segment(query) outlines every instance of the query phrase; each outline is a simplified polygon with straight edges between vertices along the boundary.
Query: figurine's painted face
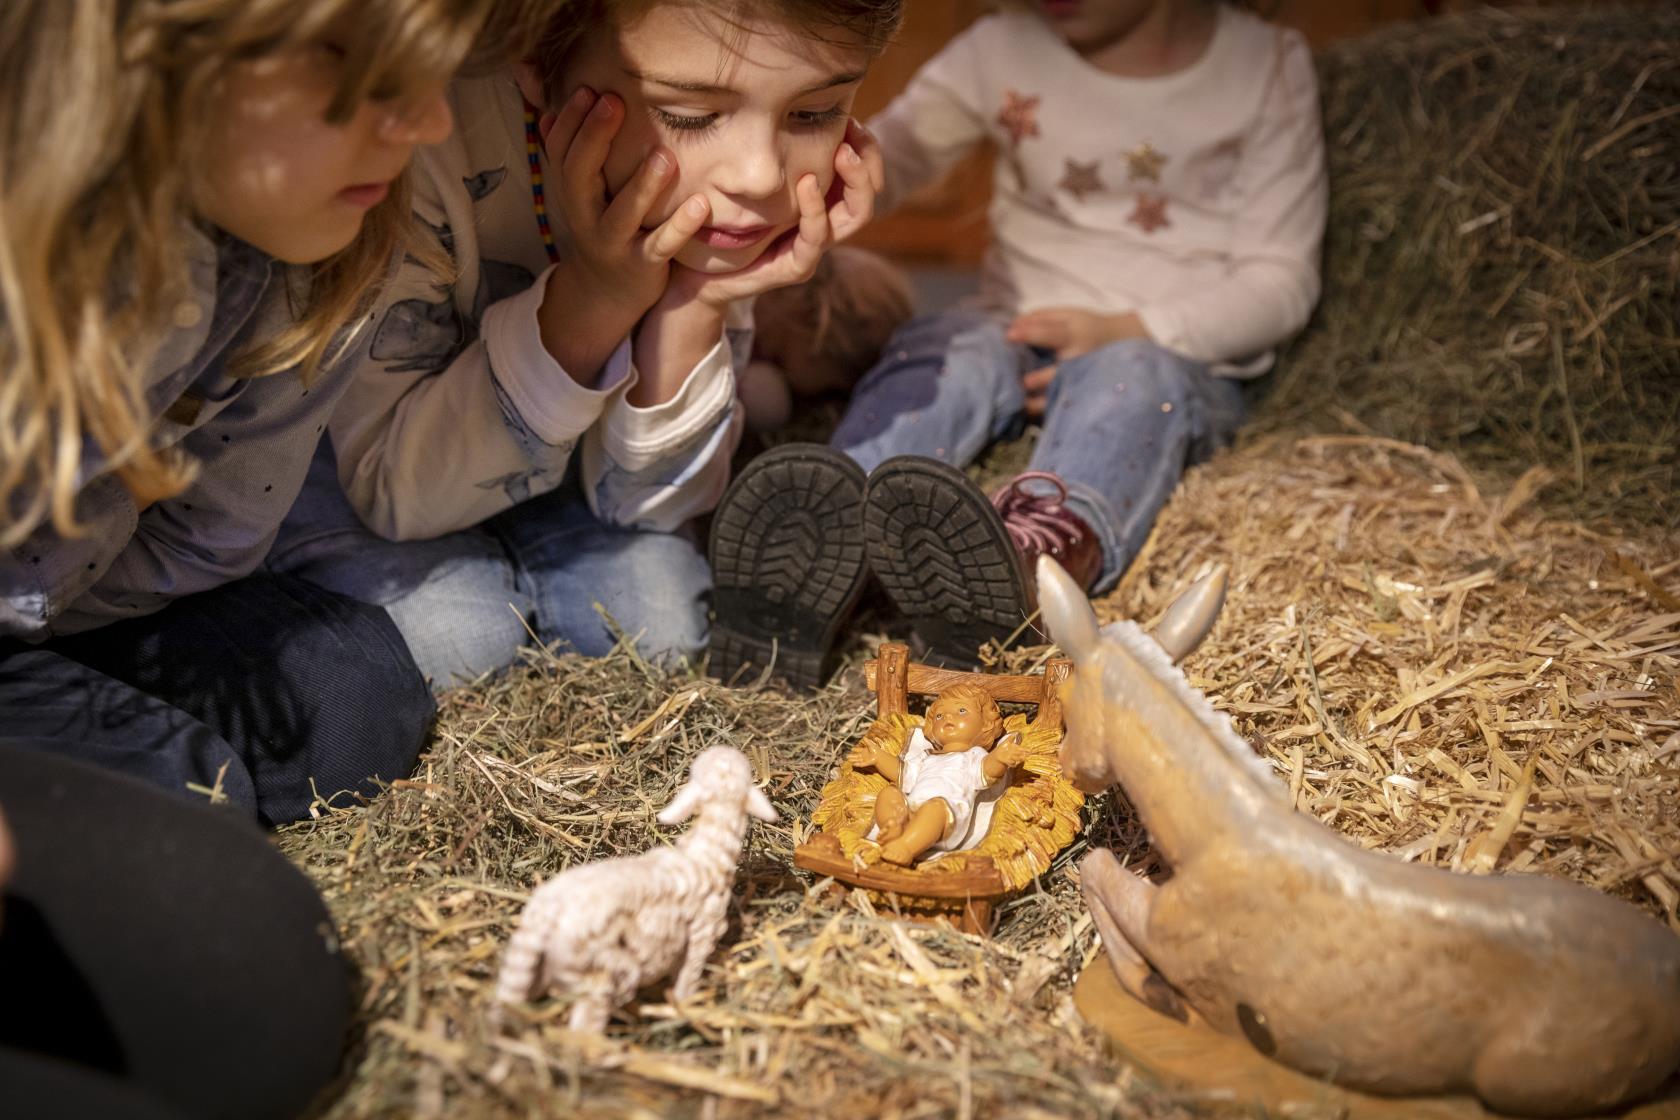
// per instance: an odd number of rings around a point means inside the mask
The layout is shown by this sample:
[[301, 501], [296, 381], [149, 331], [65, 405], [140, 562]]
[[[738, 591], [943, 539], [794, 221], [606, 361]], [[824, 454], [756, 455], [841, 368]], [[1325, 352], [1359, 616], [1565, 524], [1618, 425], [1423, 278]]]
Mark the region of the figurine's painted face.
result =
[[243, 61], [233, 66], [207, 120], [209, 158], [193, 196], [200, 217], [276, 258], [291, 263], [314, 263], [328, 258], [354, 242], [368, 211], [386, 198], [390, 183], [402, 173], [416, 144], [437, 143], [449, 135], [453, 121], [440, 84], [391, 101], [364, 101], [345, 122], [330, 123], [325, 116], [339, 84], [342, 52], [327, 42]]
[[930, 743], [940, 751], [969, 749], [977, 745], [976, 740], [986, 721], [986, 714], [977, 702], [968, 697], [938, 697], [930, 707], [924, 720], [924, 732]]
[[834, 159], [844, 135], [855, 95], [873, 56], [862, 43], [826, 42], [791, 26], [718, 11], [709, 3], [657, 4], [630, 20], [606, 19], [586, 33], [573, 52], [561, 97], [570, 97], [579, 85], [621, 96], [626, 116], [604, 168], [609, 191], [619, 191], [653, 148], [663, 145], [675, 153], [679, 174], [677, 185], [660, 199], [645, 225], [663, 223], [687, 198], [701, 193], [710, 201], [710, 222], [675, 256], [679, 264], [708, 273], [733, 272], [750, 264], [797, 224], [796, 183], [812, 173], [825, 194], [835, 176]]

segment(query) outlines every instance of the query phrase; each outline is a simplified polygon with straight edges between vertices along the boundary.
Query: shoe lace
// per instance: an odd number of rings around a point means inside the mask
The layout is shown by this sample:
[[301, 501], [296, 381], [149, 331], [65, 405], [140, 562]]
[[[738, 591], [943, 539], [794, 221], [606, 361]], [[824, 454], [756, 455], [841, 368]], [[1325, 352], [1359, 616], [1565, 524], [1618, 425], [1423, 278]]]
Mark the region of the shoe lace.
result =
[[[1054, 472], [1031, 471], [1020, 474], [990, 498], [1001, 517], [1015, 547], [1024, 554], [1041, 553], [1059, 554], [1064, 547], [1072, 545], [1081, 535], [1082, 525], [1078, 515], [1064, 506], [1068, 491], [1065, 484]], [[1046, 482], [1055, 488], [1055, 494], [1028, 490], [1023, 483]]]

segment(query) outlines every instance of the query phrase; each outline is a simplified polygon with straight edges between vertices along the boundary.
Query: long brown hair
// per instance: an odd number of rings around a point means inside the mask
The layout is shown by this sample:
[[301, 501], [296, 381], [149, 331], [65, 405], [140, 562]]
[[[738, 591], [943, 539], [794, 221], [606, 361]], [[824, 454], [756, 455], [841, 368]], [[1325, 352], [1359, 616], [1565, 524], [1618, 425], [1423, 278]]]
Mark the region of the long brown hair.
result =
[[[858, 41], [873, 53], [888, 46], [902, 21], [904, 0], [688, 0], [691, 5], [715, 9], [731, 22], [743, 25], [751, 17], [767, 16], [797, 28], [820, 40]], [[606, 19], [630, 19], [654, 6], [660, 0], [575, 0], [564, 18], [552, 19], [540, 34], [531, 60], [546, 86], [551, 101], [558, 101], [557, 83], [563, 76], [570, 53], [585, 31]]]
[[[0, 494], [0, 548], [12, 548], [46, 520], [67, 536], [78, 531], [73, 509], [86, 440], [136, 489], [152, 493], [178, 492], [192, 477], [190, 465], [149, 445], [150, 419], [140, 399], [142, 373], [167, 324], [166, 311], [187, 287], [185, 224], [194, 220], [189, 200], [192, 169], [203, 161], [201, 122], [231, 64], [318, 40], [328, 28], [345, 50], [344, 77], [328, 115], [343, 120], [366, 98], [392, 96], [445, 79], [464, 63], [524, 49], [533, 28], [550, 22], [564, 0], [6, 0], [0, 7]], [[306, 378], [318, 371], [335, 331], [368, 309], [390, 260], [409, 238], [409, 194], [406, 175], [366, 217], [358, 240], [329, 259], [302, 271], [293, 326], [233, 357], [229, 372], [250, 377], [298, 365]]]

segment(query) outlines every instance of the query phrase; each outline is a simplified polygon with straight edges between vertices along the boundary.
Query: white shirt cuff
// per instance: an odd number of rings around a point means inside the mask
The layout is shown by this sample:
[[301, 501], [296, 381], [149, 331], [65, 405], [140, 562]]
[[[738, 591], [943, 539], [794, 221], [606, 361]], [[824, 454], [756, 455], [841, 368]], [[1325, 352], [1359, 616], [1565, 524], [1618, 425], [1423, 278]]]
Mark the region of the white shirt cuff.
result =
[[578, 439], [605, 410], [609, 400], [632, 376], [630, 339], [622, 340], [606, 363], [593, 389], [579, 384], [548, 352], [542, 341], [538, 314], [551, 268], [543, 272], [529, 289], [491, 305], [483, 316], [481, 329], [492, 373], [531, 431], [551, 446]]
[[603, 443], [608, 455], [618, 464], [632, 471], [661, 460], [673, 448], [682, 446], [698, 432], [710, 428], [733, 407], [735, 387], [731, 352], [726, 338], [721, 338], [691, 371], [670, 401], [644, 408], [634, 407], [624, 395], [613, 402], [608, 410]]

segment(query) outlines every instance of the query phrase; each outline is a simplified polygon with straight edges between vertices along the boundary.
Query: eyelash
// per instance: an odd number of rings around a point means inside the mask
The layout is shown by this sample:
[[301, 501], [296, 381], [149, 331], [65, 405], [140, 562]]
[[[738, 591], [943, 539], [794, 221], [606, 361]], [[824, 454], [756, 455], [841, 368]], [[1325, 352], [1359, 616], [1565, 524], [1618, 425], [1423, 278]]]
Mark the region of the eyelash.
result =
[[[701, 116], [682, 115], [655, 108], [653, 112], [657, 120], [665, 127], [673, 131], [697, 133], [709, 130], [717, 121], [719, 115], [714, 113]], [[812, 130], [820, 130], [846, 117], [845, 110], [838, 105], [828, 109], [816, 111], [801, 111], [793, 114], [796, 127]]]

